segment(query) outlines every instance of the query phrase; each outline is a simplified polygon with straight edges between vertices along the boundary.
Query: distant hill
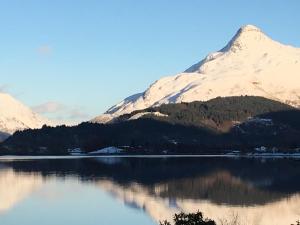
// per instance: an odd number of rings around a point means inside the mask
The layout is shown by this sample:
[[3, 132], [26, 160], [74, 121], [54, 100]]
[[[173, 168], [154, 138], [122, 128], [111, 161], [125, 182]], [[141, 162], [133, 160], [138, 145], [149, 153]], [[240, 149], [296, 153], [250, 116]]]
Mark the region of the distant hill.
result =
[[173, 124], [179, 124], [187, 126], [203, 127], [217, 133], [222, 132], [227, 132], [235, 125], [243, 122], [251, 118], [259, 115], [261, 116], [267, 113], [274, 112], [290, 111], [296, 109], [288, 105], [261, 97], [255, 97], [242, 96], [238, 97], [227, 97], [223, 98], [219, 97], [205, 102], [201, 102], [197, 101], [189, 103], [165, 104], [158, 107], [135, 111], [129, 114], [122, 115], [116, 118], [113, 122], [128, 121], [140, 118], [149, 118]]
[[85, 123], [72, 127], [61, 126], [54, 128], [45, 126], [41, 129], [20, 131], [16, 133], [1, 145], [1, 153], [22, 154], [66, 154], [68, 149], [79, 148], [87, 152], [110, 146], [124, 147], [130, 153], [158, 154], [163, 152], [174, 153], [217, 153], [232, 149], [238, 149], [244, 151], [248, 151], [260, 146], [275, 147], [282, 149], [292, 149], [300, 146], [300, 110], [279, 102], [261, 97], [246, 96], [232, 97], [217, 98], [204, 102], [169, 104], [137, 111], [116, 118], [108, 124]]

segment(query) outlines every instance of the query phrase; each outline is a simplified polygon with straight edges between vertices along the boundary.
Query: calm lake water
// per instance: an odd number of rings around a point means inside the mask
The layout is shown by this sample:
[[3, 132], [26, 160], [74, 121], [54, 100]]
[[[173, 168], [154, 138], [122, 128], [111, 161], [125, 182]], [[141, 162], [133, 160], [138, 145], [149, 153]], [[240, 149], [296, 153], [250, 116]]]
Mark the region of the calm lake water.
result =
[[17, 159], [6, 160], [0, 159], [0, 225], [7, 225], [151, 225], [158, 224], [159, 220], [172, 218], [173, 214], [180, 211], [193, 212], [200, 210], [207, 217], [212, 218], [219, 223], [237, 218], [241, 224], [250, 225], [289, 225], [300, 218], [300, 161], [295, 159], [245, 159], [186, 157], [170, 158], [142, 158], [94, 157], [96, 158], [58, 159]]

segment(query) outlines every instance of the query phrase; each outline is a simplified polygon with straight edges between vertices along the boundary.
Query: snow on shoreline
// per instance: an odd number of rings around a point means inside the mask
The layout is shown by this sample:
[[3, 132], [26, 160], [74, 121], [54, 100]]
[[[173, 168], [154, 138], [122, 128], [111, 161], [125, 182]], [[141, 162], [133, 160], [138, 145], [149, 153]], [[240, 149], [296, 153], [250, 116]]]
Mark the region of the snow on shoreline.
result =
[[135, 120], [140, 118], [146, 115], [153, 115], [159, 117], [168, 117], [168, 115], [160, 113], [161, 112], [141, 112], [143, 113], [138, 113], [129, 118], [128, 120]]
[[109, 147], [101, 149], [95, 151], [89, 152], [88, 155], [101, 154], [119, 154], [123, 152], [125, 150], [115, 147]]

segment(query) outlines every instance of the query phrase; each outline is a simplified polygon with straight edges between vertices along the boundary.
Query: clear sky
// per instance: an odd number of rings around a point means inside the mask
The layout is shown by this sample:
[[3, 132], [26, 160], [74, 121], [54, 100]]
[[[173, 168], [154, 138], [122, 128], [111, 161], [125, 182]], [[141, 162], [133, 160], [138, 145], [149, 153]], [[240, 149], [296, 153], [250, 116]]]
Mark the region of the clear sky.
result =
[[88, 119], [103, 112], [109, 107], [130, 95], [143, 91], [154, 81], [164, 76], [178, 73], [200, 60], [208, 53], [223, 48], [241, 25], [253, 23], [274, 39], [283, 43], [300, 47], [300, 0], [223, 0], [171, 0], [35, 0], [0, 0], [0, 90], [11, 94], [37, 111], [53, 118], [76, 120]]

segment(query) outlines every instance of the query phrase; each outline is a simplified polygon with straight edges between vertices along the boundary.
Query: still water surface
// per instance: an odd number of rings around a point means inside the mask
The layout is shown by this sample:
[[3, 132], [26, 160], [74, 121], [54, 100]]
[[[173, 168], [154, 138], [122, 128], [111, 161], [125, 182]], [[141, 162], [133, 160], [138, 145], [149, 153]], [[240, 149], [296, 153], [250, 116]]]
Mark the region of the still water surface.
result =
[[189, 158], [143, 158], [93, 157], [95, 158], [59, 159], [16, 159], [6, 160], [0, 159], [0, 225], [109, 225], [157, 225], [159, 220], [172, 218], [173, 214], [180, 211], [193, 212], [199, 210], [207, 217], [213, 218], [218, 224], [234, 217], [238, 218], [240, 224], [255, 225], [288, 225], [300, 218], [300, 160], [290, 159], [250, 159], [204, 158], [199, 157]]

